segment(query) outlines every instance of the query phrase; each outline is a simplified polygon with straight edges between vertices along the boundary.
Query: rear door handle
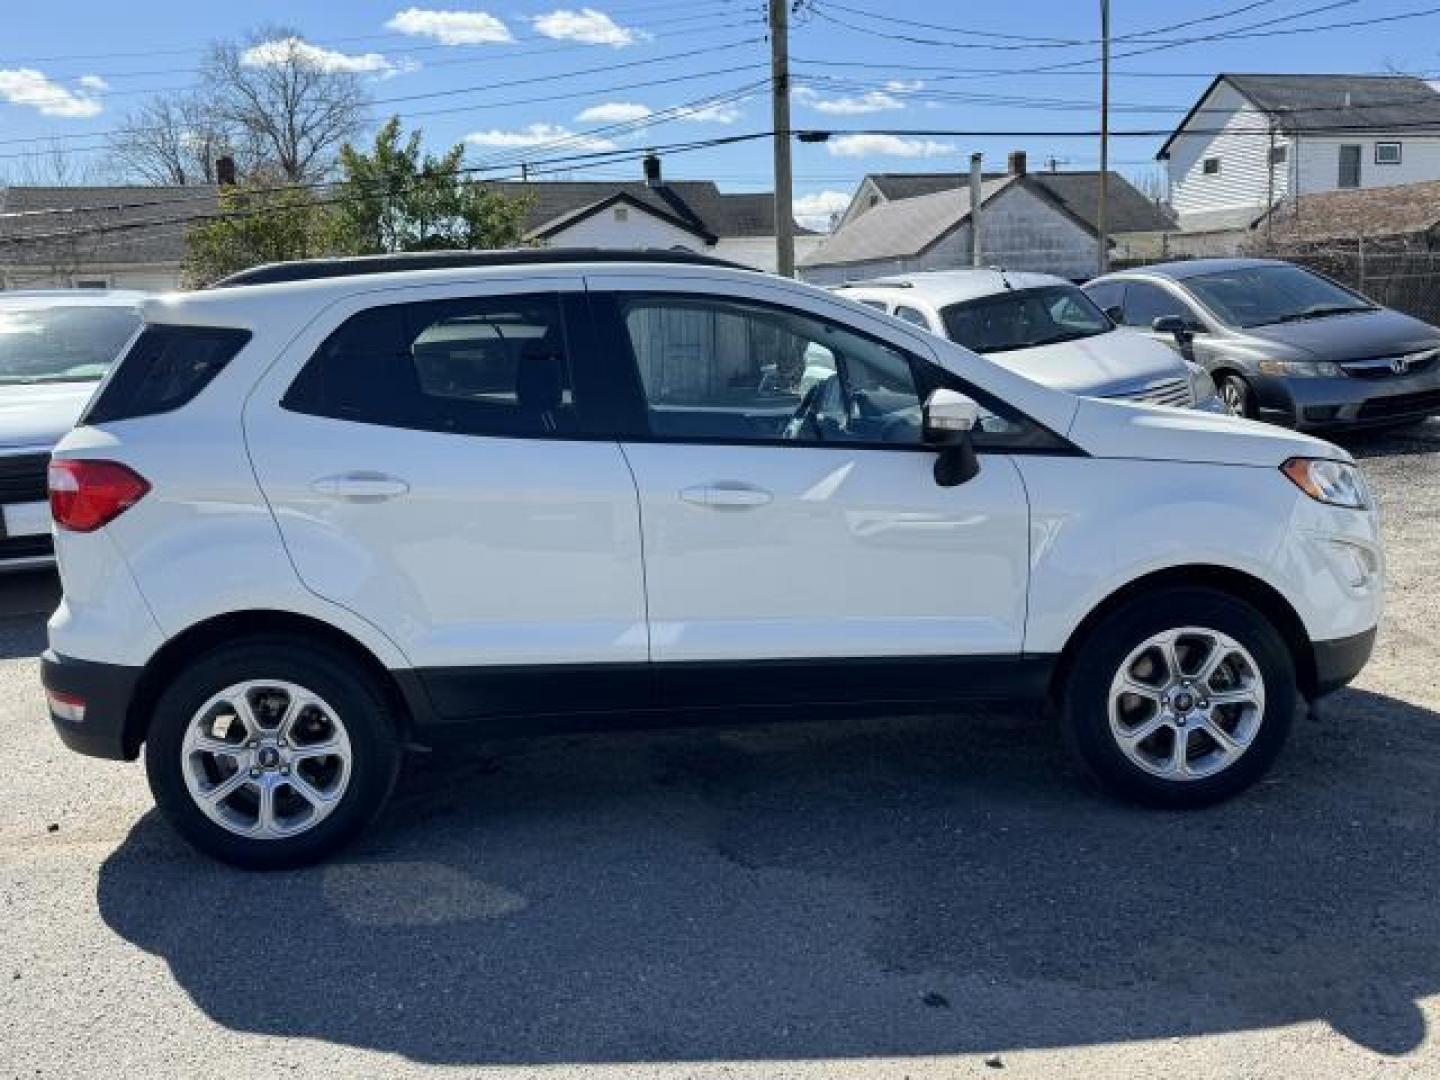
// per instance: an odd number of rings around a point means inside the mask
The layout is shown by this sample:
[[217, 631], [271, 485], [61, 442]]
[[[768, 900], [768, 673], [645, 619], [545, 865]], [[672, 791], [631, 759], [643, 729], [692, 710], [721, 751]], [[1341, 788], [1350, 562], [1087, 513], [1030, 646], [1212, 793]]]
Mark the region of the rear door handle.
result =
[[697, 485], [681, 490], [680, 497], [683, 501], [696, 505], [726, 509], [743, 509], [764, 506], [773, 500], [773, 493], [757, 486], [737, 481], [715, 481], [708, 484]]
[[410, 490], [408, 483], [401, 479], [387, 474], [369, 471], [356, 471], [316, 479], [311, 486], [316, 493], [352, 502], [378, 502], [404, 495]]

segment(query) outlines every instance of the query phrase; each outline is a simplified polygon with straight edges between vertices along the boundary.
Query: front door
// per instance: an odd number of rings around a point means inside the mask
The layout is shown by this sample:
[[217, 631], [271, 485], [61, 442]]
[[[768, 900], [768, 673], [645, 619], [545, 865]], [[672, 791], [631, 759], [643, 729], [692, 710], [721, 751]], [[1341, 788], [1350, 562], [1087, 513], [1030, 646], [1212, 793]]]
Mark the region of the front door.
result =
[[640, 494], [652, 652], [662, 696], [694, 704], [758, 700], [944, 697], [986, 678], [989, 662], [1009, 663], [1022, 651], [1029, 541], [1027, 500], [1018, 471], [1006, 455], [985, 455], [979, 476], [955, 488], [936, 484], [934, 452], [921, 446], [921, 397], [928, 365], [922, 357], [802, 309], [669, 289], [597, 296], [596, 310], [613, 325], [611, 340], [633, 358], [644, 403], [646, 434], [622, 444]]
[[575, 378], [572, 334], [585, 300], [578, 279], [490, 285], [469, 295], [433, 295], [407, 302], [361, 298], [347, 316], [301, 338], [266, 380], [246, 411], [246, 433], [259, 479], [299, 576], [312, 591], [365, 617], [393, 639], [428, 680], [442, 713], [494, 712], [506, 701], [464, 700], [467, 687], [533, 708], [538, 701], [496, 673], [528, 671], [543, 681], [545, 665], [639, 665], [634, 685], [643, 691], [648, 653], [636, 491], [618, 443], [586, 432], [587, 388]]

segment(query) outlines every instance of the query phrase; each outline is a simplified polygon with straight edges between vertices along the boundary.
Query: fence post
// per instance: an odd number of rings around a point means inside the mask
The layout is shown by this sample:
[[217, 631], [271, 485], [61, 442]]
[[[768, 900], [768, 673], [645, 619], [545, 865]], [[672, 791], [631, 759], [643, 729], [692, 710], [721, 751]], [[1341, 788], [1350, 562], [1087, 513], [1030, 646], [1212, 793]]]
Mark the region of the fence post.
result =
[[1366, 287], [1366, 264], [1365, 237], [1362, 229], [1357, 238], [1357, 290], [1363, 294]]

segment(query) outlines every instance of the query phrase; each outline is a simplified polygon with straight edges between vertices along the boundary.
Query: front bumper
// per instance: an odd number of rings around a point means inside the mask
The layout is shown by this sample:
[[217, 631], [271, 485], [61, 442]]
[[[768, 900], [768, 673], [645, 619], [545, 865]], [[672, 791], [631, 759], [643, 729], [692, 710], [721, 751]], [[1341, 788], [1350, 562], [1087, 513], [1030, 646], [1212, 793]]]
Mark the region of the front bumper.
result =
[[46, 690], [84, 702], [83, 719], [69, 719], [51, 711], [52, 722], [62, 742], [70, 749], [85, 755], [116, 760], [135, 760], [140, 747], [127, 730], [127, 721], [141, 674], [140, 668], [75, 659], [47, 650], [41, 656], [41, 678]]
[[1440, 364], [1417, 375], [1362, 378], [1353, 376], [1288, 378], [1278, 376], [1248, 375], [1259, 418], [1298, 428], [1363, 427], [1417, 422], [1431, 415], [1440, 414]]
[[1354, 679], [1363, 668], [1372, 654], [1377, 630], [1373, 628], [1345, 638], [1313, 642], [1315, 673], [1314, 697], [1319, 697], [1342, 688]]

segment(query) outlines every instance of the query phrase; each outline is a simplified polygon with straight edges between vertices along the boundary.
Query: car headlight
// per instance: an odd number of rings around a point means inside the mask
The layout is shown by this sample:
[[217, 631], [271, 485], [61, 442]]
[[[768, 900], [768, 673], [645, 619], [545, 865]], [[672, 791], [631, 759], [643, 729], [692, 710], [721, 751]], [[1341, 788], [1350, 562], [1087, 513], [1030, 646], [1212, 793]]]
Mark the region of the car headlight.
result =
[[1209, 372], [1201, 365], [1187, 361], [1191, 393], [1192, 404], [1202, 403], [1217, 395], [1217, 388]]
[[1353, 464], [1331, 459], [1292, 457], [1282, 464], [1281, 470], [1293, 483], [1313, 499], [1329, 505], [1354, 509], [1367, 509], [1370, 505], [1369, 494], [1359, 469]]
[[1326, 361], [1290, 361], [1266, 359], [1258, 362], [1257, 367], [1259, 372], [1265, 375], [1287, 377], [1342, 377], [1345, 373], [1338, 363]]

